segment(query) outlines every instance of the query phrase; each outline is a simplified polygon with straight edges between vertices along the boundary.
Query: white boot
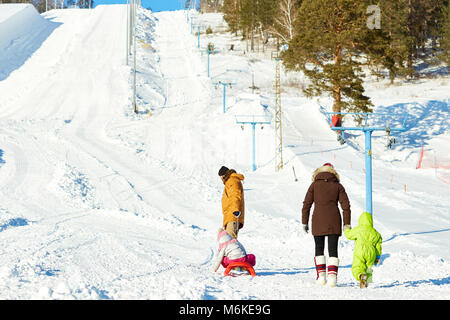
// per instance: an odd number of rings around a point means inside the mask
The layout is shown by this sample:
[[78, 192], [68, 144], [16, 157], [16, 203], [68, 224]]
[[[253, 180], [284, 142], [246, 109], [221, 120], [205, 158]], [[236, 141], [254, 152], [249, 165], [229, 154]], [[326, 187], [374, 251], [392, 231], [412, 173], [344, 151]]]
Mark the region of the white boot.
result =
[[321, 255], [323, 256], [316, 256], [314, 259], [316, 270], [317, 275], [316, 280], [317, 283], [321, 285], [325, 285], [326, 283], [326, 265], [325, 256]]
[[335, 257], [330, 257], [329, 260], [328, 270], [328, 274], [327, 285], [330, 287], [335, 287], [337, 282], [337, 276], [339, 263], [339, 259]]

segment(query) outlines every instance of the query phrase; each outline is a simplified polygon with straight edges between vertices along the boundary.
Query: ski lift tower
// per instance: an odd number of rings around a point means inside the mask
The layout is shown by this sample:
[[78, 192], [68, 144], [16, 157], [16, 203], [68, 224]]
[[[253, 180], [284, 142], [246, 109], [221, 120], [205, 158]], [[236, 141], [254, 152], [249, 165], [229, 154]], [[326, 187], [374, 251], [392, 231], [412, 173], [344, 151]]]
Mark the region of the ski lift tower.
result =
[[241, 125], [242, 130], [244, 129], [244, 125], [250, 124], [252, 127], [252, 171], [255, 171], [256, 169], [255, 155], [256, 151], [255, 144], [255, 136], [256, 126], [257, 124], [261, 125], [262, 129], [264, 124], [270, 124], [271, 122], [272, 117], [271, 116], [261, 115], [235, 115], [236, 123]]
[[203, 25], [197, 24], [198, 25], [194, 25], [192, 26], [197, 27], [197, 48], [200, 48], [200, 36], [201, 30], [205, 30], [207, 28]]
[[[328, 112], [327, 114], [331, 129], [337, 131], [363, 131], [365, 138], [365, 163], [366, 185], [366, 211], [372, 215], [373, 214], [372, 199], [372, 148], [371, 143], [372, 133], [375, 131], [385, 131], [387, 135], [387, 147], [391, 148], [393, 143], [395, 143], [395, 138], [390, 137], [390, 132], [401, 132], [406, 131], [405, 123], [408, 115], [406, 113], [402, 114], [374, 113], [352, 113]], [[338, 117], [342, 119], [345, 115], [352, 115], [361, 119], [362, 126], [347, 127], [343, 126], [339, 127], [335, 127]], [[346, 143], [340, 135], [337, 140], [342, 144]], [[392, 120], [383, 122], [378, 119], [382, 120], [387, 118]], [[371, 123], [376, 117], [378, 121]], [[390, 122], [391, 122], [396, 126], [392, 128]]]
[[223, 87], [223, 112], [225, 115], [226, 111], [226, 87], [232, 88], [233, 85], [236, 85], [236, 82], [229, 81], [225, 81], [219, 80], [218, 82], [214, 83], [215, 87], [217, 88], [218, 85], [222, 85]]
[[218, 53], [220, 51], [212, 50], [211, 50], [207, 48], [206, 50], [201, 50], [201, 52], [206, 52], [208, 57], [207, 72], [208, 77], [210, 77], [210, 54]]
[[283, 147], [282, 136], [282, 120], [281, 97], [281, 59], [278, 52], [271, 52], [271, 58], [276, 61], [275, 80], [274, 86], [275, 96], [275, 140], [275, 167], [276, 171], [283, 169], [283, 158], [282, 151]]
[[190, 33], [193, 34], [194, 23], [194, 19], [196, 19], [199, 17], [191, 15], [190, 18]]

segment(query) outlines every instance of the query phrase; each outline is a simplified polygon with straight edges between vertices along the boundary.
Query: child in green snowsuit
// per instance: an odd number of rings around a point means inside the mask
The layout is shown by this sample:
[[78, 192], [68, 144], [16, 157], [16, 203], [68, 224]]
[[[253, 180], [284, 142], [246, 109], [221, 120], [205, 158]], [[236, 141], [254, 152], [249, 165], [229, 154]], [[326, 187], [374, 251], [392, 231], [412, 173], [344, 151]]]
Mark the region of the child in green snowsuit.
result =
[[360, 217], [358, 222], [358, 226], [352, 229], [349, 228], [344, 231], [345, 236], [350, 240], [355, 240], [355, 244], [352, 268], [352, 273], [356, 280], [360, 282], [360, 287], [367, 287], [367, 283], [372, 282], [372, 264], [378, 265], [382, 251], [381, 247], [382, 241], [381, 235], [373, 228], [373, 222], [372, 215], [367, 212], [363, 212]]

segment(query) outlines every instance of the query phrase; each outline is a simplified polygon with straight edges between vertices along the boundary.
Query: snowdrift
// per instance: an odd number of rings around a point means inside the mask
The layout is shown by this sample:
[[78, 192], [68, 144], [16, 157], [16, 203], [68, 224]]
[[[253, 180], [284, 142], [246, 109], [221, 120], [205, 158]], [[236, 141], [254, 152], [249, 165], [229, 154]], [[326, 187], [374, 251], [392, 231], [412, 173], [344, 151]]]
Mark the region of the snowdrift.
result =
[[53, 22], [42, 17], [37, 11], [33, 5], [29, 4], [0, 4], [0, 82], [8, 77], [10, 73], [19, 68], [42, 44], [60, 23]]

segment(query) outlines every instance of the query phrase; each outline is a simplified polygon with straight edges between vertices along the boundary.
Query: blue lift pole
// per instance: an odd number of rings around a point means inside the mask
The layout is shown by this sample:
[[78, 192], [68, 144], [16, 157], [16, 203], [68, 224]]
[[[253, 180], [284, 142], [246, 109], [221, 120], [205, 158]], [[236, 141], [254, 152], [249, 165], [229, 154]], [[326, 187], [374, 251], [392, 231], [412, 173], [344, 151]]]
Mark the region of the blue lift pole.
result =
[[372, 149], [371, 144], [372, 130], [364, 130], [365, 138], [365, 159], [366, 181], [366, 211], [372, 214], [373, 210], [372, 209]]
[[255, 142], [255, 131], [256, 123], [254, 122], [250, 123], [252, 124], [252, 171], [255, 171], [256, 169], [255, 155], [256, 151]]
[[223, 112], [225, 115], [226, 111], [226, 87], [229, 86], [237, 84], [233, 82], [228, 82], [220, 81], [216, 83], [213, 84], [218, 85], [222, 85], [223, 87]]
[[223, 113], [227, 112], [226, 111], [226, 85], [223, 85]]
[[212, 52], [213, 53], [218, 51], [212, 51], [208, 50], [208, 79], [209, 77], [209, 67], [210, 63], [209, 60], [209, 56]]
[[200, 25], [198, 25], [198, 48], [200, 48]]
[[207, 74], [209, 78], [210, 76], [210, 55], [211, 51], [209, 50], [207, 50], [208, 56], [208, 63]]
[[208, 65], [207, 74], [209, 78], [210, 76], [210, 54], [212, 53], [216, 53], [219, 51], [211, 50], [206, 49], [208, 50], [202, 50], [202, 52], [207, 52], [208, 58]]
[[236, 120], [236, 123], [241, 125], [250, 124], [252, 125], [252, 171], [256, 171], [256, 137], [255, 139], [256, 133], [256, 125], [259, 124], [263, 125], [264, 124], [270, 124], [272, 120], [264, 120], [258, 121], [256, 120], [256, 116], [235, 116], [238, 117], [251, 117], [251, 120], [245, 121], [240, 121]]
[[[408, 115], [404, 113], [396, 116], [404, 116], [403, 121], [399, 128], [380, 127], [371, 127], [367, 124], [369, 116], [378, 116], [391, 117], [395, 116], [394, 114], [372, 113], [350, 113], [330, 112], [332, 113], [327, 113], [332, 130], [340, 131], [344, 132], [346, 130], [363, 131], [365, 136], [365, 156], [366, 190], [366, 211], [371, 214], [373, 214], [372, 187], [372, 148], [371, 144], [372, 136], [373, 131], [394, 131], [401, 132], [406, 131], [405, 123]], [[331, 115], [335, 116], [338, 115], [356, 115], [365, 117], [365, 122], [364, 126], [360, 127], [335, 127], [332, 122]]]
[[196, 27], [197, 27], [197, 47], [200, 48], [200, 30], [202, 26], [203, 25], [197, 24], [192, 25], [191, 23], [191, 34], [193, 34], [193, 28]]

